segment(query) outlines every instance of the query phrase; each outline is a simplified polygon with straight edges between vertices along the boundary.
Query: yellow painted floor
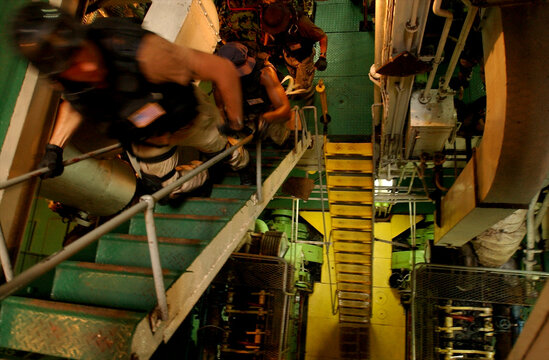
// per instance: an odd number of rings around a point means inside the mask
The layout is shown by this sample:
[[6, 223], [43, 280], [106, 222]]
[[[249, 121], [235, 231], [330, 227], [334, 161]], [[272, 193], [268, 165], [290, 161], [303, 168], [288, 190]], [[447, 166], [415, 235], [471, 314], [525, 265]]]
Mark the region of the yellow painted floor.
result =
[[[388, 280], [391, 273], [391, 261], [392, 245], [380, 242], [374, 242], [372, 312], [370, 334], [370, 358], [378, 360], [400, 360], [405, 358], [405, 313], [400, 301], [397, 291], [389, 287]], [[324, 261], [322, 272], [321, 282], [315, 284], [313, 293], [309, 298], [309, 307], [306, 346], [306, 360], [339, 360], [339, 342], [338, 315], [332, 312], [332, 300], [336, 301], [335, 291], [336, 289], [333, 251], [329, 252], [329, 260], [324, 252]], [[374, 223], [374, 236], [379, 239], [389, 241], [410, 227], [409, 217], [405, 215], [395, 215], [389, 223]], [[309, 211], [300, 213], [301, 217], [307, 221], [323, 234], [322, 213]], [[326, 214], [326, 230], [329, 235], [331, 229], [330, 214]], [[330, 280], [334, 283], [330, 287]], [[417, 222], [422, 219], [418, 217]]]

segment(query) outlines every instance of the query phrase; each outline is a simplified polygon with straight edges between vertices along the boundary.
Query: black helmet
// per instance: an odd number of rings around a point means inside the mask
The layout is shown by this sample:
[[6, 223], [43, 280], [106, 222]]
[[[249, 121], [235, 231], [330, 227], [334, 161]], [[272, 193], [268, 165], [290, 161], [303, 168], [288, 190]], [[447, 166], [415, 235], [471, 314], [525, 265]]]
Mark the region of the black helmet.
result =
[[12, 23], [12, 33], [15, 44], [18, 50], [35, 66], [42, 72], [48, 75], [54, 75], [62, 72], [70, 67], [70, 59], [76, 49], [81, 47], [85, 39], [86, 34], [85, 27], [70, 15], [53, 6], [43, 2], [32, 2], [18, 9]]

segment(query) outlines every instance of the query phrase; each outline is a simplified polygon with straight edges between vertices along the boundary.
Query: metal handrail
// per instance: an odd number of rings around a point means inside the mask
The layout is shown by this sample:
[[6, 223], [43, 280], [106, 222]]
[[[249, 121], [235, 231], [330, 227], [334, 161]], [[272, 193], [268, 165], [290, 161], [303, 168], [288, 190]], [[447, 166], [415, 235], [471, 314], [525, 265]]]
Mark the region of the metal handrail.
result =
[[[250, 135], [240, 141], [184, 175], [173, 183], [150, 195], [146, 195], [140, 199], [141, 201], [99, 226], [64, 248], [16, 276], [10, 281], [0, 286], [0, 300], [5, 298], [37, 278], [49, 271], [62, 262], [68, 259], [95, 241], [100, 237], [111, 231], [131, 218], [135, 215], [146, 210], [153, 211], [149, 204], [154, 203], [168, 195], [178, 187], [199, 173], [207, 169], [229, 155], [238, 148], [248, 143], [253, 139], [253, 135]], [[162, 312], [162, 318], [167, 320], [167, 306], [162, 310], [162, 303], [166, 304], [165, 291], [158, 300]], [[158, 252], [151, 251], [151, 256], [160, 264]], [[155, 235], [153, 240], [149, 238], [149, 243], [151, 248], [157, 246]], [[156, 272], [153, 266], [153, 276], [155, 279], [155, 286], [158, 290]], [[160, 280], [162, 275], [160, 269]], [[149, 227], [146, 232], [149, 234]]]
[[[0, 261], [6, 280], [11, 281], [13, 277], [13, 271], [2, 227], [0, 226]], [[47, 167], [43, 167], [38, 169], [16, 177], [0, 182], [0, 190], [20, 183], [46, 173], [51, 170]], [[89, 158], [98, 155], [112, 151], [121, 148], [120, 142], [112, 145], [86, 153], [67, 160], [63, 161], [63, 166], [68, 166]]]

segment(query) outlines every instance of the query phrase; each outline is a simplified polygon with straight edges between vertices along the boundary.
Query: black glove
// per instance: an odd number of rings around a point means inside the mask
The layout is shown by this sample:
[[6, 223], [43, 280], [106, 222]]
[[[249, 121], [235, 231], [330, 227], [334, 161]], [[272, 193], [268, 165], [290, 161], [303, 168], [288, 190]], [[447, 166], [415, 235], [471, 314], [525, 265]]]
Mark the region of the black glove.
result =
[[247, 126], [245, 126], [240, 130], [234, 130], [226, 123], [223, 124], [218, 126], [218, 128], [219, 132], [223, 135], [228, 136], [235, 138], [244, 138], [253, 133], [253, 130]]
[[62, 174], [64, 169], [63, 160], [63, 149], [57, 145], [48, 144], [46, 147], [46, 151], [43, 157], [38, 166], [38, 168], [49, 167], [49, 171], [39, 176], [43, 179], [51, 178], [56, 177]]
[[327, 62], [326, 57], [322, 56], [320, 56], [316, 62], [315, 65], [316, 69], [320, 70], [318, 71], [322, 71], [326, 70], [327, 66]]

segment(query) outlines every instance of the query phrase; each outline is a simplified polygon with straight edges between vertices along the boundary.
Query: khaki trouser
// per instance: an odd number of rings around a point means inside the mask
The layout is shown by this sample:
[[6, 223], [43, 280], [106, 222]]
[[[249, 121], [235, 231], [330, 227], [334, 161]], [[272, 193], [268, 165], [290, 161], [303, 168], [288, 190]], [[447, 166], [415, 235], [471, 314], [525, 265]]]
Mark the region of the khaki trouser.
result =
[[[207, 100], [206, 95], [195, 86], [195, 93], [199, 102], [197, 118], [188, 126], [182, 128], [175, 132], [149, 138], [145, 141], [159, 146], [150, 146], [143, 144], [132, 144], [132, 150], [135, 156], [146, 159], [156, 157], [167, 153], [175, 146], [191, 147], [207, 154], [214, 154], [224, 150], [230, 146], [228, 139], [218, 131], [218, 125], [222, 123], [221, 116], [216, 106]], [[138, 161], [140, 169], [135, 169], [144, 173], [162, 178], [179, 165], [180, 152], [176, 151], [170, 158], [154, 163]], [[227, 162], [234, 171], [244, 168], [249, 162], [249, 153], [242, 147], [233, 152], [228, 158]], [[194, 178], [186, 182], [179, 188], [173, 191], [171, 195], [181, 192], [187, 192], [195, 189], [206, 181], [208, 174], [204, 171]], [[200, 162], [191, 162], [185, 166], [177, 169], [176, 173], [170, 178], [162, 182], [163, 187], [170, 184], [195, 167]]]
[[309, 89], [312, 85], [315, 72], [314, 61], [315, 50], [313, 49], [312, 54], [308, 57], [301, 61], [299, 61], [295, 58], [290, 56], [284, 51], [284, 57], [289, 74], [294, 78], [295, 82], [295, 89]]

